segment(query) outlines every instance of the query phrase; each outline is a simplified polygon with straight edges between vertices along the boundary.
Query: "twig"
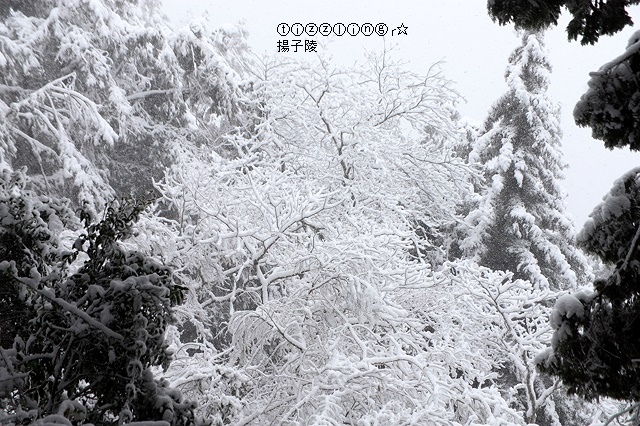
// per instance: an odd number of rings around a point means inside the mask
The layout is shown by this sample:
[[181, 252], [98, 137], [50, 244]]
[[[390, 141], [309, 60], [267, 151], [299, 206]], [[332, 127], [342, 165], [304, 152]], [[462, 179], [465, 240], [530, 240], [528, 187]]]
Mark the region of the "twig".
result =
[[632, 411], [640, 406], [640, 403], [637, 403], [633, 404], [629, 407], [615, 414], [609, 418], [603, 426], [607, 426], [609, 425], [615, 420], [619, 417], [624, 414]]

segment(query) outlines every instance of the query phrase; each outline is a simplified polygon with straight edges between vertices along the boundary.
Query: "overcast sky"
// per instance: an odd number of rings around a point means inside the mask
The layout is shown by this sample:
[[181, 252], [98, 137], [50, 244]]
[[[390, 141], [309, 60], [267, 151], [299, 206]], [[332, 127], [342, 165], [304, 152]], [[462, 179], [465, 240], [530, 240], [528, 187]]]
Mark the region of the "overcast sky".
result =
[[[250, 35], [248, 41], [254, 52], [277, 54], [277, 41], [283, 38], [277, 32], [278, 24], [337, 23], [385, 23], [390, 30], [402, 24], [408, 28], [407, 35], [326, 37], [330, 42], [321, 48], [338, 62], [348, 64], [362, 57], [365, 49], [380, 51], [385, 45], [397, 44], [395, 56], [407, 62], [407, 68], [423, 73], [435, 62], [442, 61], [446, 77], [456, 82], [456, 88], [467, 101], [459, 107], [462, 114], [478, 121], [483, 120], [489, 107], [507, 89], [503, 77], [509, 54], [520, 42], [512, 27], [501, 27], [491, 21], [486, 12], [486, 0], [439, 0], [419, 1], [397, 0], [329, 0], [315, 1], [293, 0], [236, 0], [232, 2], [212, 0], [163, 0], [165, 12], [175, 25], [186, 25], [193, 16], [207, 15], [213, 25], [243, 22]], [[564, 183], [569, 211], [579, 230], [590, 212], [610, 188], [614, 180], [633, 167], [640, 165], [640, 154], [622, 150], [610, 151], [604, 148], [603, 143], [590, 138], [590, 129], [580, 129], [573, 123], [572, 112], [574, 105], [587, 88], [588, 74], [623, 52], [634, 29], [629, 28], [613, 37], [604, 38], [595, 46], [584, 47], [575, 42], [568, 42], [564, 31], [568, 18], [564, 15], [559, 27], [547, 32], [546, 42], [553, 68], [552, 81], [549, 96], [562, 105], [563, 151], [569, 166]], [[640, 23], [640, 7], [631, 8], [632, 17]], [[298, 53], [299, 57], [312, 54]]]

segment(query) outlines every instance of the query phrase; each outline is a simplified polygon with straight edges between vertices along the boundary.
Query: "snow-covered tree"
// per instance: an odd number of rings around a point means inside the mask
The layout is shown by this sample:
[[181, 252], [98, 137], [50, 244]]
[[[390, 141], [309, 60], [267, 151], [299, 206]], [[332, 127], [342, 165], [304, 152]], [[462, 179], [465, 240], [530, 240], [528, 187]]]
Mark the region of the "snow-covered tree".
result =
[[601, 67], [597, 72], [590, 73], [591, 78], [588, 83], [589, 89], [581, 98], [574, 110], [574, 116], [577, 124], [581, 126], [590, 126], [593, 138], [603, 140], [606, 147], [611, 149], [626, 146], [635, 151], [640, 150], [640, 125], [637, 118], [640, 113], [640, 83], [638, 79], [640, 75], [640, 32], [636, 32], [631, 38], [624, 53]]
[[240, 67], [237, 59], [245, 47], [242, 31], [231, 27], [212, 32], [202, 20], [179, 31], [170, 30], [159, 14], [159, 5], [154, 1], [92, 0], [88, 1], [53, 0], [45, 1], [3, 3], [0, 15], [0, 164], [17, 169], [26, 165], [33, 184], [49, 195], [61, 194], [79, 202], [88, 201], [99, 212], [113, 195], [141, 194], [153, 189], [152, 178], [159, 179], [186, 140], [196, 143], [208, 137], [221, 126], [229, 125], [242, 107], [238, 101], [239, 83], [234, 69]]
[[[634, 286], [637, 281], [638, 207], [638, 170], [634, 169], [619, 179], [601, 204], [595, 208], [584, 228], [578, 236], [578, 242], [586, 251], [599, 257], [610, 274], [595, 281], [593, 287], [559, 297], [550, 318], [554, 333], [550, 348], [541, 353], [537, 361], [541, 370], [561, 378], [570, 391], [591, 399], [607, 396], [630, 402], [628, 406], [604, 423], [637, 424], [640, 416], [637, 366], [638, 354], [636, 330], [637, 326], [638, 298]], [[637, 150], [639, 137], [637, 122], [638, 101], [640, 90], [637, 80], [640, 69], [638, 65], [639, 38], [636, 32], [629, 41], [627, 51], [591, 74], [588, 90], [577, 104], [574, 113], [577, 124], [592, 127], [594, 138], [602, 139], [609, 148], [629, 146], [631, 150]], [[580, 8], [581, 2], [567, 5], [574, 17], [568, 29], [570, 39], [581, 34], [583, 44], [597, 42], [599, 34], [613, 34], [632, 22], [626, 8], [639, 2], [622, 0], [609, 2], [589, 3], [587, 8]], [[517, 25], [530, 29], [554, 23], [564, 2], [538, 2], [525, 5], [507, 0], [490, 2], [490, 10], [501, 23], [513, 21]]]
[[[481, 165], [484, 179], [473, 180], [476, 194], [464, 202], [460, 208], [466, 213], [465, 224], [457, 230], [460, 241], [453, 245], [459, 257], [472, 257], [480, 265], [494, 271], [510, 271], [514, 276], [505, 280], [474, 281], [475, 295], [486, 295], [479, 303], [499, 318], [503, 349], [503, 362], [494, 362], [503, 377], [499, 382], [503, 392], [514, 388], [513, 402], [523, 410], [527, 422], [539, 422], [543, 424], [582, 424], [584, 417], [572, 423], [565, 414], [572, 402], [565, 398], [557, 398], [558, 383], [537, 373], [533, 358], [548, 343], [551, 330], [546, 322], [552, 302], [558, 290], [575, 288], [578, 282], [584, 282], [590, 274], [586, 259], [575, 246], [575, 233], [572, 222], [565, 215], [564, 194], [559, 184], [564, 166], [560, 151], [559, 111], [546, 94], [550, 68], [540, 33], [524, 33], [521, 45], [511, 55], [505, 78], [510, 89], [492, 107], [481, 129], [467, 126], [467, 137], [470, 147], [466, 150], [470, 163]], [[458, 150], [465, 153], [464, 146]]]
[[639, 245], [640, 170], [635, 168], [619, 179], [600, 205], [595, 208], [584, 228], [579, 235], [579, 242], [587, 251], [596, 255], [606, 264], [615, 268], [610, 276], [594, 281], [594, 291], [585, 290], [572, 295], [565, 295], [557, 301], [550, 320], [555, 331], [550, 349], [543, 353], [538, 360], [542, 370], [560, 376], [570, 391], [591, 399], [603, 396], [635, 402], [640, 401], [640, 381], [638, 331], [640, 324], [638, 317], [639, 303], [637, 284], [640, 267]]
[[[130, 233], [131, 225], [145, 206], [137, 203], [122, 203], [110, 207], [100, 222], [92, 224], [90, 212], [80, 214], [86, 228], [71, 247], [65, 247], [59, 236], [65, 227], [78, 225], [77, 219], [65, 204], [25, 191], [25, 176], [4, 170], [0, 182], [0, 278], [2, 298], [0, 320], [3, 335], [0, 350], [0, 424], [29, 424], [38, 419], [45, 424], [74, 424], [86, 422], [105, 425], [147, 420], [161, 420], [173, 425], [194, 425], [193, 406], [165, 381], [154, 378], [151, 368], [162, 365], [166, 367], [170, 360], [165, 341], [165, 329], [173, 319], [171, 308], [182, 301], [184, 290], [173, 282], [170, 270], [143, 254], [125, 249], [118, 242]], [[81, 253], [84, 260], [80, 265], [69, 266]]]
[[[475, 349], [485, 348], [479, 353], [494, 370], [486, 374], [501, 391], [511, 407], [517, 410], [526, 424], [537, 423], [544, 425], [573, 425], [588, 424], [587, 418], [595, 411], [592, 407], [581, 407], [582, 413], [570, 413], [578, 417], [579, 421], [566, 421], [560, 411], [564, 406], [554, 401], [555, 392], [559, 385], [559, 381], [543, 380], [536, 369], [534, 358], [550, 341], [552, 331], [548, 323], [548, 300], [555, 295], [549, 290], [536, 290], [529, 281], [513, 280], [511, 272], [493, 271], [466, 260], [447, 264], [444, 273], [454, 284], [450, 290], [451, 297], [458, 309], [470, 317], [469, 323], [463, 326], [466, 331], [458, 330], [456, 326], [450, 327], [463, 339], [474, 344]], [[468, 335], [473, 335], [477, 341], [472, 341]]]
[[414, 302], [421, 299], [440, 311], [450, 309], [450, 291], [433, 292], [431, 241], [424, 240], [424, 224], [434, 231], [449, 220], [454, 204], [467, 189], [461, 184], [469, 171], [465, 163], [452, 155], [448, 144], [459, 135], [451, 117], [456, 96], [434, 68], [425, 76], [416, 76], [390, 61], [388, 54], [371, 58], [368, 68], [339, 69], [322, 60], [314, 64], [265, 60], [261, 69], [254, 69], [253, 93], [261, 107], [253, 135], [232, 134], [216, 152], [204, 151], [172, 170], [157, 187], [174, 212], [173, 219], [147, 218], [142, 224], [138, 242], [150, 251], [163, 251], [166, 262], [175, 265], [176, 276], [192, 289], [188, 302], [191, 322], [200, 335], [192, 343], [181, 344], [179, 332], [173, 335], [179, 357], [165, 375], [187, 395], [201, 402], [202, 410], [220, 424], [268, 424], [274, 422], [401, 424], [413, 421], [432, 424], [479, 423], [524, 424], [516, 409], [511, 409], [497, 387], [486, 380], [493, 366], [470, 345], [458, 348], [446, 314], [428, 321], [427, 308]]
[[479, 263], [494, 270], [512, 271], [515, 278], [529, 280], [536, 288], [567, 289], [588, 278], [589, 270], [585, 257], [575, 247], [575, 233], [573, 224], [565, 212], [564, 193], [559, 183], [564, 165], [560, 150], [559, 110], [546, 94], [549, 81], [550, 67], [540, 33], [523, 33], [522, 44], [511, 55], [506, 73], [509, 90], [493, 105], [485, 122], [482, 134], [477, 138], [469, 155], [470, 162], [481, 164], [484, 168], [485, 183], [478, 186], [478, 195], [473, 202], [477, 205], [467, 216], [466, 221], [468, 225], [467, 238], [461, 245], [467, 254], [475, 255]]

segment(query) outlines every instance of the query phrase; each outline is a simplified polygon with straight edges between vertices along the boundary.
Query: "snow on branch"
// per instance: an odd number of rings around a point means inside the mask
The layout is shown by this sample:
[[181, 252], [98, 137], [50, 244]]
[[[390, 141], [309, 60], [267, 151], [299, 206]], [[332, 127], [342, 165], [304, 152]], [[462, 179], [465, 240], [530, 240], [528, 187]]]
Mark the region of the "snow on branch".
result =
[[60, 298], [54, 296], [52, 292], [45, 289], [39, 289], [38, 284], [40, 277], [36, 270], [32, 269], [32, 278], [19, 278], [20, 282], [43, 297], [57, 304], [70, 313], [78, 317], [94, 328], [101, 331], [106, 335], [120, 341], [124, 341], [124, 337], [120, 334], [112, 330], [80, 309], [76, 306]]

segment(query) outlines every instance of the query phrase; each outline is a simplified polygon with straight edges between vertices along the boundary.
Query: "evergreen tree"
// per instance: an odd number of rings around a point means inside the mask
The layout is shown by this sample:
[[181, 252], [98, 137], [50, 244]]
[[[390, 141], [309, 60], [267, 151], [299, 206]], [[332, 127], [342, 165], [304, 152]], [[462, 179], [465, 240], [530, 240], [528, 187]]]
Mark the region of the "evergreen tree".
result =
[[469, 155], [469, 161], [483, 164], [486, 186], [479, 185], [475, 208], [467, 216], [468, 236], [461, 246], [468, 254], [475, 255], [480, 265], [496, 270], [510, 270], [516, 278], [528, 280], [539, 288], [563, 289], [572, 288], [587, 277], [588, 267], [585, 257], [574, 247], [575, 232], [572, 223], [565, 214], [564, 193], [559, 184], [564, 166], [560, 151], [559, 108], [547, 97], [550, 67], [540, 33], [523, 33], [522, 44], [511, 55], [506, 73], [509, 90], [492, 107], [482, 131]]
[[[0, 317], [0, 331], [4, 337], [0, 349], [0, 424], [30, 424], [39, 418], [46, 424], [67, 424], [85, 422], [103, 425], [121, 424], [141, 420], [162, 420], [171, 425], [190, 425], [194, 423], [193, 406], [165, 381], [155, 379], [151, 367], [169, 365], [170, 357], [164, 337], [166, 326], [173, 321], [172, 307], [182, 302], [184, 289], [174, 284], [170, 269], [138, 252], [126, 250], [119, 241], [126, 237], [145, 204], [124, 202], [110, 206], [101, 222], [92, 223], [91, 216], [86, 210], [80, 214], [86, 228], [69, 250], [60, 240], [59, 233], [79, 223], [64, 203], [25, 190], [24, 175], [4, 170], [0, 182], [0, 292], [2, 299]], [[83, 258], [81, 266], [72, 263]]]
[[596, 72], [590, 73], [589, 88], [587, 92], [582, 95], [574, 110], [574, 117], [577, 125], [585, 127], [589, 126], [592, 130], [592, 137], [604, 141], [605, 146], [610, 149], [628, 147], [632, 150], [636, 151], [640, 150], [640, 121], [637, 117], [640, 113], [640, 32], [636, 32], [629, 40], [626, 51], [616, 58], [603, 66]]
[[555, 391], [560, 384], [536, 372], [534, 357], [549, 340], [551, 329], [539, 321], [547, 316], [555, 291], [571, 288], [588, 278], [589, 267], [585, 258], [574, 246], [575, 234], [572, 222], [566, 217], [563, 191], [559, 185], [564, 165], [560, 151], [559, 109], [547, 96], [550, 67], [540, 33], [524, 32], [521, 45], [510, 56], [506, 74], [509, 90], [492, 107], [480, 131], [468, 133], [468, 138], [474, 145], [468, 155], [470, 162], [481, 164], [485, 179], [475, 182], [477, 195], [463, 208], [473, 207], [466, 217], [468, 229], [460, 246], [465, 254], [473, 256], [480, 265], [495, 271], [512, 271], [512, 281], [497, 281], [484, 286], [478, 281], [476, 287], [491, 295], [486, 302], [497, 311], [505, 329], [503, 345], [508, 348], [506, 356], [508, 360], [502, 365], [500, 385], [504, 392], [514, 388], [514, 403], [523, 409], [527, 423], [554, 424], [575, 424], [563, 419], [569, 400], [558, 398]]
[[[611, 273], [593, 283], [594, 291], [588, 290], [562, 296], [557, 300], [550, 319], [551, 324], [555, 331], [549, 348], [540, 354], [536, 360], [541, 370], [561, 378], [570, 391], [591, 399], [606, 396], [630, 402], [629, 406], [612, 417], [606, 424], [625, 420], [632, 424], [638, 424], [640, 396], [638, 362], [640, 355], [638, 347], [638, 244], [640, 240], [638, 207], [640, 203], [639, 170], [635, 168], [619, 179], [601, 204], [595, 208], [584, 228], [578, 236], [578, 242], [587, 251], [599, 257]], [[582, 96], [573, 113], [578, 125], [592, 127], [593, 137], [602, 140], [608, 148], [628, 146], [632, 150], [640, 149], [638, 119], [640, 38], [636, 32], [629, 41], [626, 52], [601, 67], [599, 71], [591, 74], [588, 91]], [[576, 9], [583, 1], [570, 2], [571, 6], [567, 5], [574, 18], [568, 29], [571, 39], [573, 34], [583, 34], [582, 44], [596, 42], [599, 34], [613, 34], [632, 22], [625, 10], [629, 5], [638, 4], [637, 0], [619, 0], [593, 3], [585, 1], [586, 7], [580, 11]], [[531, 2], [497, 1], [489, 1], [490, 12], [502, 23], [511, 21], [526, 28], [535, 28], [544, 22], [544, 16], [551, 17], [546, 24], [555, 23], [562, 2], [556, 2], [550, 9], [559, 9], [548, 13], [550, 1]], [[577, 21], [576, 10], [595, 19]], [[491, 10], [496, 3], [499, 8], [509, 5], [503, 12]]]
[[566, 383], [570, 391], [591, 399], [606, 396], [621, 400], [640, 402], [640, 346], [639, 342], [640, 318], [640, 301], [637, 283], [640, 272], [640, 255], [638, 248], [640, 241], [640, 183], [640, 169], [635, 168], [619, 179], [600, 205], [596, 207], [578, 237], [579, 243], [589, 252], [596, 255], [606, 264], [615, 268], [609, 276], [594, 282], [595, 292], [582, 291], [572, 295], [565, 295], [557, 301], [550, 319], [551, 324], [555, 331], [550, 349], [540, 355], [538, 361], [542, 370], [558, 376]]
[[[626, 51], [601, 67], [599, 71], [590, 73], [589, 89], [581, 98], [574, 111], [574, 118], [578, 125], [592, 128], [594, 138], [603, 140], [608, 148], [629, 146], [633, 150], [640, 150], [640, 127], [637, 120], [640, 102], [640, 35], [637, 31], [629, 41]], [[633, 23], [627, 11], [630, 6], [638, 4], [640, 0], [610, 0], [606, 1], [576, 0], [543, 0], [524, 2], [516, 0], [488, 0], [489, 14], [502, 25], [513, 21], [517, 29], [538, 30], [557, 23], [562, 7], [566, 7], [573, 17], [567, 28], [569, 39], [576, 39], [580, 35], [582, 44], [593, 44], [598, 41], [600, 35], [612, 35]]]

